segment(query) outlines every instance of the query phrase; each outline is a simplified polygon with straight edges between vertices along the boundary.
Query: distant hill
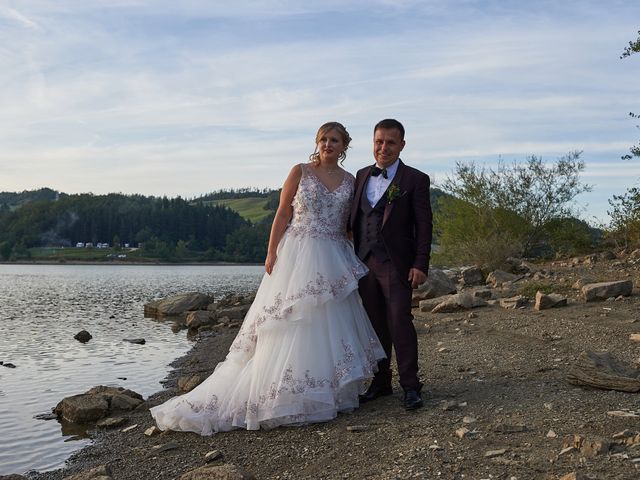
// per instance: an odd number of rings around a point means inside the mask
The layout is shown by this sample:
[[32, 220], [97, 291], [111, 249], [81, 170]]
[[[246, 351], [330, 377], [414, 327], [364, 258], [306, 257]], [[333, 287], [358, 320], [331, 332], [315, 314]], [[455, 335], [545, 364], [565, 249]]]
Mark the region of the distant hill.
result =
[[56, 201], [62, 194], [54, 190], [45, 187], [37, 190], [17, 192], [0, 192], [0, 211], [13, 210], [28, 203], [36, 201]]

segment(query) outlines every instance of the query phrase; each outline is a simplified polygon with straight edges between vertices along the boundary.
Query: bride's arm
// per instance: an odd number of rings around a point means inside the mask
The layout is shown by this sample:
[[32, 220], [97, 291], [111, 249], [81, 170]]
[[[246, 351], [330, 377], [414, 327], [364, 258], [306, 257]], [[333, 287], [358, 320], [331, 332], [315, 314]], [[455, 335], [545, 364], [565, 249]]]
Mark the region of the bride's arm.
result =
[[291, 204], [298, 187], [302, 172], [302, 167], [300, 164], [293, 167], [283, 185], [280, 196], [279, 205], [274, 218], [271, 229], [266, 260], [265, 261], [265, 270], [270, 276], [277, 259], [277, 247], [292, 217], [293, 210]]

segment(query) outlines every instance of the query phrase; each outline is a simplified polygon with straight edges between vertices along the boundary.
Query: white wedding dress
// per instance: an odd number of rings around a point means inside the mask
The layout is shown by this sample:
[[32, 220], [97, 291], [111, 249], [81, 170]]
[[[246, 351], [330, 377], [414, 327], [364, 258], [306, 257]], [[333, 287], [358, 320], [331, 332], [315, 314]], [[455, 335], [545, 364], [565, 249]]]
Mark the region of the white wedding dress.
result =
[[235, 428], [255, 429], [332, 420], [341, 411], [349, 411], [359, 406], [358, 394], [362, 392], [364, 380], [372, 377], [377, 367], [377, 360], [386, 357], [366, 314], [357, 291], [358, 281], [368, 271], [355, 254], [345, 234], [354, 185], [354, 177], [346, 172], [339, 187], [330, 192], [319, 180], [309, 166], [303, 164], [301, 180], [292, 203], [293, 217], [278, 247], [276, 263], [271, 275], [265, 275], [250, 308], [226, 358], [203, 383], [192, 391], [149, 409], [161, 430], [191, 431], [206, 435]]

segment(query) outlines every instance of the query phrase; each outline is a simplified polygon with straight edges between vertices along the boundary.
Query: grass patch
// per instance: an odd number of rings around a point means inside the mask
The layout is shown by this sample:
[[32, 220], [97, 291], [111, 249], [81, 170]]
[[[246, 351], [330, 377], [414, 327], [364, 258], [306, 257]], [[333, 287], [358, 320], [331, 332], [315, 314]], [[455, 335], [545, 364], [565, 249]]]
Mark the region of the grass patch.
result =
[[530, 282], [523, 284], [518, 288], [517, 293], [530, 298], [535, 298], [537, 292], [539, 291], [545, 294], [549, 294], [553, 293], [566, 295], [571, 292], [571, 288], [569, 284], [549, 281], [545, 282]]
[[264, 207], [266, 204], [268, 199], [263, 197], [246, 197], [248, 198], [228, 199], [214, 200], [209, 202], [205, 202], [205, 204], [214, 205], [224, 205], [236, 212], [245, 219], [254, 223], [263, 219], [273, 212], [270, 210], [265, 210]]

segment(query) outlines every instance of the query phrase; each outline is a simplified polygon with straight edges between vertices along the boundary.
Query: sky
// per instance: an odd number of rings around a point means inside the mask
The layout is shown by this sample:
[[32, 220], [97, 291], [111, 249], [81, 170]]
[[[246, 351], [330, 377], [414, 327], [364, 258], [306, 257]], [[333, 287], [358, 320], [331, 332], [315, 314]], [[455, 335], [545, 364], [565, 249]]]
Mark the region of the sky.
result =
[[640, 55], [619, 59], [623, 49], [640, 31], [640, 1], [532, 0], [526, 2], [511, 0], [237, 0], [185, 1], [165, 0], [0, 0], [0, 191], [19, 191], [47, 187], [67, 193], [125, 193], [190, 198], [221, 189], [246, 187], [279, 188], [293, 165], [309, 160], [318, 126], [330, 120], [344, 123], [353, 139], [344, 167], [351, 172], [372, 163], [372, 128], [382, 118], [397, 118], [407, 129], [402, 160], [428, 173], [436, 186], [452, 175], [457, 161], [492, 168], [500, 161], [521, 163], [534, 154], [550, 164], [571, 151], [581, 151], [586, 168], [580, 178], [594, 189], [576, 199], [583, 218], [593, 223], [607, 222], [608, 199], [640, 184], [640, 159], [625, 161], [620, 159], [640, 137], [630, 111], [640, 112]]

